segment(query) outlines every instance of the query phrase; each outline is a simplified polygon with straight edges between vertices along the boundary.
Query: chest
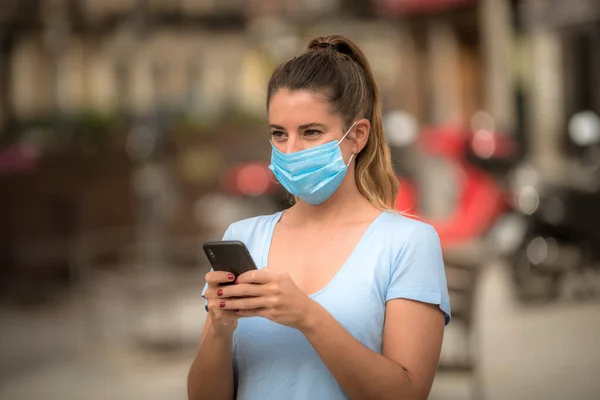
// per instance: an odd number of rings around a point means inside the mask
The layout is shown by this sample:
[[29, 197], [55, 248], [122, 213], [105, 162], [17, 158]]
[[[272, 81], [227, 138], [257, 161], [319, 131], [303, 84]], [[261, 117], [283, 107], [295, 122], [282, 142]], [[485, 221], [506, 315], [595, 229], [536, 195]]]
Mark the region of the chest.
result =
[[366, 226], [356, 226], [341, 230], [326, 229], [316, 230], [301, 229], [284, 226], [276, 226], [274, 231], [268, 256], [269, 268], [280, 270], [288, 273], [299, 288], [308, 295], [314, 294], [326, 286], [344, 267], [359, 248]]

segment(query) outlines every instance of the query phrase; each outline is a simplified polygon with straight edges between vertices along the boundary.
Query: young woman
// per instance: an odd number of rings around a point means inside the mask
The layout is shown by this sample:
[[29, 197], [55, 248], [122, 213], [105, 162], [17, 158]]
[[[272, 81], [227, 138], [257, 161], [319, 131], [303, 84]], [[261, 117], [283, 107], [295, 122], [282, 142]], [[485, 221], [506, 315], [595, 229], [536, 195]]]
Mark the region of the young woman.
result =
[[209, 312], [196, 359], [189, 372], [188, 391], [189, 399], [296, 400], [347, 399], [426, 399], [431, 388], [440, 354], [444, 328], [450, 319], [450, 309], [439, 237], [431, 226], [402, 216], [391, 210], [397, 191], [397, 184], [384, 134], [377, 87], [365, 56], [353, 42], [340, 35], [313, 39], [305, 52], [281, 65], [275, 70], [268, 85], [267, 106], [271, 132], [272, 159], [271, 168], [281, 184], [295, 197], [295, 204], [287, 210], [268, 216], [260, 216], [232, 224], [225, 233], [224, 240], [240, 240], [246, 244], [259, 269], [240, 275], [235, 285], [219, 286], [235, 278], [224, 272], [208, 272], [204, 294]]

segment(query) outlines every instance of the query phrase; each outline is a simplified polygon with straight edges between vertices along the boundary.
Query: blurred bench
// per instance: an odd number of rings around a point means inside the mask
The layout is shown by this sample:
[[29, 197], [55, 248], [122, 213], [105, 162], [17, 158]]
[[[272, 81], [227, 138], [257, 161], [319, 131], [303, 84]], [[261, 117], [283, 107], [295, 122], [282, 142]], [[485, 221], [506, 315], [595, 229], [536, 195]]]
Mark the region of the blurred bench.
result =
[[449, 339], [458, 339], [444, 344], [449, 347], [449, 355], [441, 358], [438, 367], [438, 374], [457, 374], [469, 379], [471, 399], [476, 400], [484, 400], [484, 394], [483, 385], [479, 363], [477, 328], [475, 322], [475, 298], [477, 289], [479, 285], [479, 276], [486, 259], [483, 253], [486, 247], [479, 243], [474, 243], [462, 248], [445, 251], [444, 257], [449, 294], [452, 311], [452, 320], [448, 328], [457, 333], [456, 337], [445, 337]]

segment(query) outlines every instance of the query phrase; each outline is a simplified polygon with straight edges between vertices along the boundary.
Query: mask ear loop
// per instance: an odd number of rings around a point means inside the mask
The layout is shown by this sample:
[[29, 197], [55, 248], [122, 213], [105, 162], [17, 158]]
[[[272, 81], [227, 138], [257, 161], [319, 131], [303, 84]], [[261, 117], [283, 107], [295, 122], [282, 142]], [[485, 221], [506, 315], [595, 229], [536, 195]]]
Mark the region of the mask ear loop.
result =
[[355, 121], [347, 131], [342, 138], [338, 141], [338, 145], [342, 142], [354, 127], [358, 121]]
[[[338, 145], [343, 141], [353, 128], [356, 124], [359, 121], [355, 121], [344, 135], [338, 142]], [[348, 167], [352, 161], [355, 155], [356, 154], [352, 153], [348, 162], [346, 165], [346, 167]]]
[[346, 167], [350, 167], [349, 166], [351, 163], [355, 155], [356, 154], [352, 153], [347, 164], [346, 163]]

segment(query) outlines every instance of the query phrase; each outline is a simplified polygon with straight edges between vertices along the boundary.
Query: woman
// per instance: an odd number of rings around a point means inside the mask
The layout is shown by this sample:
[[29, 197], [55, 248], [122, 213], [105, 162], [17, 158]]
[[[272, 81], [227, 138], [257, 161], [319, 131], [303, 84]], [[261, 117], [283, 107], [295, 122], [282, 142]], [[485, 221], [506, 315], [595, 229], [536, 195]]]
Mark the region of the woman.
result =
[[293, 399], [427, 399], [432, 384], [441, 348], [444, 327], [450, 320], [450, 309], [439, 239], [433, 227], [402, 216], [390, 210], [397, 192], [397, 182], [384, 136], [378, 93], [369, 64], [360, 49], [342, 35], [313, 39], [305, 52], [278, 67], [273, 74], [268, 85], [267, 106], [271, 132], [272, 158], [271, 168], [280, 182], [295, 198], [295, 204], [283, 212], [233, 223], [225, 233], [224, 240], [240, 240], [246, 244], [260, 269], [239, 276], [235, 285], [220, 286], [236, 278], [226, 272], [208, 272], [204, 294], [209, 312], [196, 359], [189, 372], [188, 391], [190, 399], [242, 399], [246, 400]]

